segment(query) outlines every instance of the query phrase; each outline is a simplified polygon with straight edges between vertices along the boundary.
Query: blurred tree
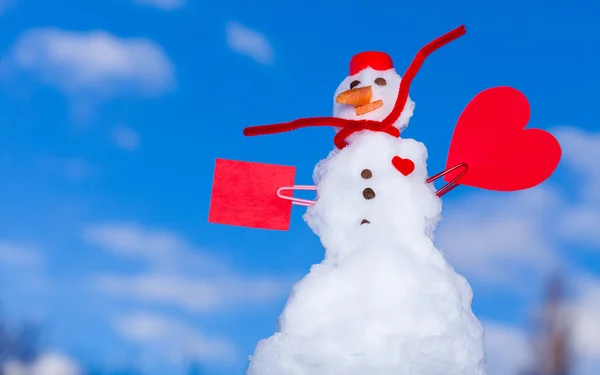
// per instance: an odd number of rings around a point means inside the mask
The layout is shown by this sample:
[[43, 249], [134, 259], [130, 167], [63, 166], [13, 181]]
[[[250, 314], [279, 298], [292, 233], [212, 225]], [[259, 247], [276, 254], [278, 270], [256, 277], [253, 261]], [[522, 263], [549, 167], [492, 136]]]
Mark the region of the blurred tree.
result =
[[0, 315], [0, 375], [3, 375], [3, 369], [8, 361], [16, 361], [25, 364], [29, 364], [36, 360], [39, 355], [39, 327], [37, 324], [27, 323], [21, 324], [16, 327], [12, 327], [8, 324], [6, 319]]
[[[0, 313], [0, 375], [6, 375], [4, 369], [7, 363], [13, 361], [26, 365], [33, 363], [38, 359], [41, 353], [40, 336], [41, 329], [39, 324], [29, 323], [25, 323], [14, 326], [8, 323], [7, 319]], [[144, 374], [132, 365], [121, 369], [112, 369], [108, 370], [101, 367], [90, 367], [82, 372], [83, 375], [142, 375]]]
[[565, 291], [563, 279], [560, 274], [556, 273], [549, 280], [546, 286], [544, 302], [539, 314], [535, 314], [535, 320], [533, 324], [532, 350], [533, 354], [533, 368], [522, 373], [522, 375], [571, 375], [572, 371], [570, 337], [572, 320], [565, 302]]

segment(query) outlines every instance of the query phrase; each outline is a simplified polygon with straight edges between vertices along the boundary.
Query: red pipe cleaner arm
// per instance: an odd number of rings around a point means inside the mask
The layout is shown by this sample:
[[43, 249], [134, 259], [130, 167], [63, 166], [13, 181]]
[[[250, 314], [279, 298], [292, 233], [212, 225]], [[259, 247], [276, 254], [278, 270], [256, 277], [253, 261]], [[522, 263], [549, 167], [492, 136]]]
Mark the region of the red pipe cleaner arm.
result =
[[466, 28], [464, 24], [453, 30], [435, 39], [420, 49], [406, 71], [402, 78], [397, 99], [393, 109], [390, 113], [381, 123], [380, 130], [390, 127], [396, 122], [401, 115], [407, 101], [409, 92], [410, 85], [427, 57], [436, 50], [466, 34]]
[[355, 132], [367, 129], [375, 131], [385, 131], [398, 137], [400, 132], [396, 132], [398, 135], [393, 134], [389, 130], [394, 129], [393, 124], [397, 121], [404, 109], [408, 97], [410, 85], [427, 57], [436, 50], [466, 34], [466, 27], [462, 24], [461, 26], [435, 39], [420, 49], [406, 71], [402, 78], [396, 102], [393, 109], [387, 117], [373, 128], [360, 128], [356, 126], [350, 127], [346, 127], [336, 134], [334, 138], [334, 142], [339, 149], [343, 148], [347, 145], [346, 138]]
[[350, 120], [333, 117], [325, 117], [303, 118], [289, 122], [276, 124], [248, 127], [244, 129], [244, 135], [249, 136], [272, 134], [291, 131], [302, 128], [316, 126], [329, 126], [342, 128], [334, 137], [334, 144], [340, 149], [344, 148], [348, 143], [344, 140], [353, 133], [364, 130], [383, 131], [396, 137], [399, 137], [399, 131], [392, 126], [400, 116], [405, 106], [408, 95], [410, 84], [425, 60], [431, 53], [445, 45], [455, 40], [466, 33], [466, 27], [463, 25], [437, 38], [419, 50], [419, 51], [403, 76], [399, 90], [397, 99], [393, 109], [390, 113], [383, 121], [363, 120]]
[[[380, 122], [371, 120], [350, 120], [333, 117], [315, 117], [313, 118], [303, 118], [285, 123], [248, 127], [244, 129], [244, 136], [255, 136], [287, 132], [306, 127], [317, 126], [329, 126], [341, 128], [342, 137], [334, 136], [334, 143], [339, 150], [343, 148], [348, 144], [345, 142], [346, 134], [350, 134], [360, 130], [369, 130], [376, 131], [380, 126]], [[383, 131], [395, 137], [399, 137], [399, 130], [395, 128], [391, 127]]]
[[363, 120], [350, 120], [333, 117], [315, 117], [311, 118], [303, 118], [288, 122], [268, 125], [256, 126], [248, 127], [244, 129], [244, 136], [254, 136], [272, 134], [292, 131], [297, 129], [314, 126], [328, 126], [344, 128], [344, 127], [361, 126], [362, 123], [365, 127], [370, 122], [375, 123], [375, 121]]

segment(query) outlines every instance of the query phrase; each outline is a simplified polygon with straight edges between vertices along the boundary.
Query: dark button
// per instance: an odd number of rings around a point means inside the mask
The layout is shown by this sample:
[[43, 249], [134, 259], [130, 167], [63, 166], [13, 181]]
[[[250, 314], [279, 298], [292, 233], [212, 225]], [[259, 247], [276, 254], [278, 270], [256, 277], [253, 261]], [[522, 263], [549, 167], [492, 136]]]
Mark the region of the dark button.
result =
[[363, 197], [368, 200], [373, 199], [375, 196], [375, 192], [370, 188], [365, 188], [363, 191]]
[[366, 224], [370, 224], [370, 221], [366, 220], [368, 219], [364, 219], [361, 221], [361, 225]]
[[372, 172], [368, 169], [364, 169], [361, 173], [361, 177], [365, 179], [370, 179], [372, 176]]

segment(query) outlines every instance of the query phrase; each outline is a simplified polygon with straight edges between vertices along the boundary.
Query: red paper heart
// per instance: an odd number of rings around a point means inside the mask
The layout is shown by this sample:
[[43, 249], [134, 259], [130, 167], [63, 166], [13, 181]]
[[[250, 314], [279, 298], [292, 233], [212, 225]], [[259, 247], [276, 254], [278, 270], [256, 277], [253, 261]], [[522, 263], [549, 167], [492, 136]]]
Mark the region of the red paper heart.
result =
[[405, 159], [398, 156], [394, 156], [392, 160], [392, 163], [396, 169], [404, 175], [407, 176], [413, 172], [415, 168], [415, 165], [413, 161], [409, 159]]
[[[530, 108], [526, 97], [518, 90], [508, 87], [497, 87], [483, 91], [473, 98], [459, 118], [453, 135], [446, 166], [450, 168], [460, 163], [466, 163], [469, 168], [465, 176], [460, 179], [459, 184], [485, 189], [500, 191], [514, 191], [530, 188], [543, 182], [554, 172], [561, 158], [561, 148], [557, 140], [548, 132], [538, 129], [525, 129], [530, 117]], [[460, 170], [446, 175], [444, 180], [451, 181]]]

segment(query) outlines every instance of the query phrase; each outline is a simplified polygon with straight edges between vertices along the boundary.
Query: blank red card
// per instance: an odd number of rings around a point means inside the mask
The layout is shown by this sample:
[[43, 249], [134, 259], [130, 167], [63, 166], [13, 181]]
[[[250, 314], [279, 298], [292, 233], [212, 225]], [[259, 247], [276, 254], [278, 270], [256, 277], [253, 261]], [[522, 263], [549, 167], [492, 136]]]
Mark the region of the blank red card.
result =
[[295, 173], [295, 167], [221, 159], [217, 159], [215, 169], [209, 215], [209, 222], [229, 225], [276, 230], [289, 230], [292, 206], [291, 201], [277, 197], [277, 190], [282, 187], [290, 187], [294, 185]]

